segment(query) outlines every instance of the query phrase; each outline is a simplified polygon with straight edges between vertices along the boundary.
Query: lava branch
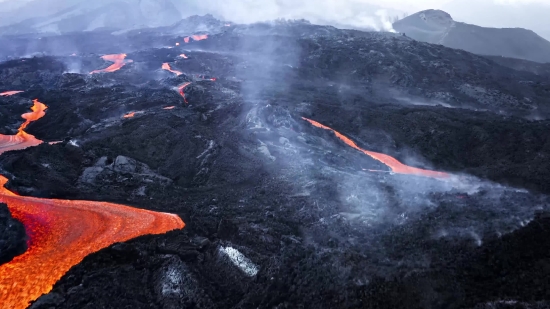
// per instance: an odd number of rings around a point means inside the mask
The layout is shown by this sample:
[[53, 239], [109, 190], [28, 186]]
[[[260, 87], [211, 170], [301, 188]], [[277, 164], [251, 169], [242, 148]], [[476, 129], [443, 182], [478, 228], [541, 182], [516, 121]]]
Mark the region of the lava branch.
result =
[[180, 54], [179, 57], [186, 59], [188, 59], [188, 55], [187, 57], [186, 54]]
[[1, 96], [5, 97], [14, 95], [20, 93], [25, 92], [23, 91], [8, 91], [0, 93], [0, 97]]
[[27, 251], [7, 263], [0, 266], [0, 301], [3, 308], [22, 309], [27, 308], [30, 302], [51, 291], [53, 286], [70, 268], [79, 263], [88, 255], [118, 242], [123, 242], [146, 234], [162, 234], [172, 230], [185, 228], [184, 222], [176, 215], [137, 209], [126, 206], [103, 202], [59, 200], [19, 196], [3, 187], [8, 180], [0, 174], [0, 202], [7, 204], [14, 218], [22, 222], [30, 238]]
[[162, 65], [162, 69], [168, 71], [177, 75], [178, 76], [183, 74], [182, 72], [175, 70], [172, 69], [169, 63], [163, 63]]
[[17, 135], [4, 135], [0, 134], [0, 154], [7, 151], [18, 150], [23, 149], [34, 146], [40, 145], [43, 141], [38, 139], [34, 136], [29, 134], [24, 131], [28, 125], [32, 122], [44, 117], [47, 106], [35, 99], [31, 108], [32, 112], [26, 113], [22, 115], [22, 118], [26, 120], [19, 128]]
[[390, 168], [394, 173], [416, 175], [437, 178], [447, 178], [451, 176], [447, 173], [421, 169], [409, 166], [408, 166], [400, 162], [396, 159], [388, 155], [380, 153], [370, 151], [360, 148], [357, 144], [347, 137], [332, 128], [328, 127], [308, 118], [303, 117], [301, 118], [307, 121], [314, 126], [320, 128], [331, 131], [341, 140], [346, 144], [351, 147], [359, 151], [384, 164]]
[[178, 85], [178, 89], [180, 94], [183, 98], [186, 104], [188, 104], [188, 102], [186, 98], [186, 96], [184, 92], [184, 89], [191, 84], [191, 82], [187, 82], [183, 84], [179, 86]]
[[125, 65], [134, 61], [129, 59], [124, 59], [128, 56], [125, 54], [113, 54], [109, 55], [105, 55], [101, 57], [103, 60], [113, 62], [113, 64], [108, 67], [104, 69], [96, 70], [93, 71], [89, 74], [103, 73], [107, 73], [114, 72], [119, 70]]
[[208, 39], [208, 35], [206, 34], [202, 35], [194, 35], [186, 37], [183, 39], [185, 43], [189, 43], [191, 38], [195, 41], [199, 41], [203, 40]]

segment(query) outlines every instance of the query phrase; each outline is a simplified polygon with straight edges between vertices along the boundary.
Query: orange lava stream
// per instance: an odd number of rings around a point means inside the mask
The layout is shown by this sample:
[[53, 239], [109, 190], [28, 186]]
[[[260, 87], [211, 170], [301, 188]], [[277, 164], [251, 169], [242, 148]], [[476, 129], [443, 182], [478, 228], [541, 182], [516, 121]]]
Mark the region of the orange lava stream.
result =
[[202, 35], [193, 35], [189, 37], [185, 37], [184, 40], [185, 43], [189, 43], [191, 37], [194, 41], [198, 41], [208, 39], [208, 35], [206, 34]]
[[43, 117], [47, 108], [47, 106], [35, 99], [31, 108], [32, 112], [23, 114], [22, 116], [26, 121], [20, 126], [16, 135], [4, 135], [0, 134], [0, 154], [7, 151], [24, 149], [30, 147], [39, 145], [43, 142], [34, 136], [27, 133], [24, 130], [31, 122], [39, 119]]
[[0, 175], [0, 201], [7, 204], [13, 216], [23, 223], [30, 238], [28, 250], [23, 254], [16, 257], [10, 262], [0, 266], [0, 302], [3, 308], [22, 309], [27, 308], [29, 302], [50, 291], [55, 283], [72, 267], [80, 262], [88, 255], [118, 242], [122, 242], [147, 234], [160, 234], [177, 229], [182, 229], [185, 225], [177, 215], [153, 212], [110, 203], [86, 201], [54, 200], [18, 196], [3, 187], [8, 180]]
[[187, 58], [189, 57], [184, 54], [180, 54], [179, 57], [186, 59], [189, 59]]
[[388, 166], [393, 172], [401, 174], [406, 174], [417, 175], [436, 178], [447, 178], [451, 176], [447, 173], [434, 171], [417, 168], [405, 165], [394, 158], [388, 155], [380, 153], [370, 151], [360, 148], [357, 144], [347, 137], [329, 127], [328, 127], [308, 118], [303, 117], [301, 118], [307, 121], [314, 126], [320, 128], [331, 131], [341, 140], [349, 146]]
[[191, 84], [191, 82], [187, 82], [179, 86], [178, 87], [180, 95], [184, 98], [185, 103], [188, 104], [188, 102], [186, 98], [186, 96], [184, 92], [184, 89]]
[[[136, 237], [148, 234], [161, 234], [172, 230], [184, 228], [185, 224], [177, 215], [160, 213], [104, 202], [80, 201], [45, 199], [19, 196], [4, 187], [8, 180], [0, 174], [0, 203], [6, 203], [13, 216], [24, 224], [29, 239], [27, 251], [6, 264], [0, 265], [0, 308], [23, 309], [28, 307], [29, 302], [50, 291], [55, 283], [72, 267], [82, 261], [83, 258], [114, 243], [126, 241]], [[23, 131], [30, 122], [37, 120], [44, 116], [47, 106], [34, 99], [33, 112], [21, 115], [26, 121], [21, 126], [17, 135], [13, 136], [0, 135], [0, 155], [5, 151], [23, 149], [43, 142]]]
[[104, 69], [96, 70], [92, 71], [90, 74], [102, 73], [107, 73], [114, 72], [119, 70], [125, 65], [134, 61], [125, 59], [127, 55], [125, 54], [112, 54], [110, 55], [105, 55], [101, 57], [104, 60], [113, 62], [113, 64], [108, 67]]
[[0, 96], [10, 96], [20, 93], [25, 92], [23, 91], [8, 91], [0, 93]]
[[136, 112], [131, 112], [129, 113], [124, 115], [123, 118], [133, 118], [135, 116]]
[[175, 106], [167, 106], [169, 107], [165, 107], [162, 109], [167, 110], [171, 110], [175, 108]]
[[162, 69], [165, 70], [166, 70], [175, 74], [178, 76], [184, 74], [181, 72], [176, 70], [172, 70], [170, 64], [168, 63], [163, 63], [162, 65]]

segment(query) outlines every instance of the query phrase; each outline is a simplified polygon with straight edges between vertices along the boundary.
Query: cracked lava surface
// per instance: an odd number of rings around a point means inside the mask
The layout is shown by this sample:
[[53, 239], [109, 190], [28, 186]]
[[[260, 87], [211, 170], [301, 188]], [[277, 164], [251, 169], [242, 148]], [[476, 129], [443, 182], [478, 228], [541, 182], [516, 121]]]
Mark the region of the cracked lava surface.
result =
[[[185, 224], [177, 215], [144, 210], [121, 205], [103, 202], [46, 199], [20, 196], [3, 187], [9, 180], [0, 174], [0, 202], [6, 203], [14, 218], [22, 222], [29, 237], [27, 251], [6, 264], [0, 265], [0, 303], [2, 308], [21, 309], [27, 308], [30, 302], [50, 291], [55, 283], [72, 267], [80, 262], [88, 255], [118, 242], [123, 242], [146, 234], [162, 234], [172, 230], [184, 228]], [[40, 119], [45, 113], [46, 106], [34, 99], [33, 112], [22, 115], [26, 121], [15, 136], [0, 135], [0, 154], [9, 150], [23, 149], [43, 142], [23, 131], [30, 122]]]
[[341, 140], [346, 144], [351, 147], [359, 151], [384, 164], [390, 168], [394, 173], [416, 175], [429, 177], [436, 178], [447, 178], [451, 176], [447, 173], [434, 171], [417, 168], [406, 165], [400, 162], [396, 159], [388, 155], [380, 153], [369, 151], [361, 148], [353, 141], [347, 137], [335, 130], [331, 128], [313, 120], [303, 117], [301, 118], [307, 121], [315, 127], [324, 129], [332, 132]]

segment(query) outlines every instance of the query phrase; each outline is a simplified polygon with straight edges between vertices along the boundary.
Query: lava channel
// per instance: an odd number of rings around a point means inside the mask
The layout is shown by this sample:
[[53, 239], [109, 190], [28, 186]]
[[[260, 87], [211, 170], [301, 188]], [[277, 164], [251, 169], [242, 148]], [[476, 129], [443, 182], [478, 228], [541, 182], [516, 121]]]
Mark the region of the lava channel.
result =
[[50, 292], [53, 286], [69, 269], [83, 260], [86, 256], [118, 242], [123, 242], [146, 234], [162, 234], [175, 229], [182, 229], [185, 225], [177, 215], [155, 212], [104, 202], [60, 200], [35, 198], [19, 196], [3, 187], [8, 180], [0, 174], [0, 202], [6, 203], [13, 216], [24, 224], [29, 239], [27, 251], [6, 264], [0, 265], [0, 302], [3, 308], [22, 309], [27, 308], [30, 301], [34, 301], [43, 294]]
[[184, 38], [184, 42], [187, 43], [189, 43], [191, 38], [195, 41], [199, 41], [203, 40], [208, 39], [208, 35], [204, 34], [205, 35], [193, 35], [189, 37], [189, 36]]
[[43, 117], [47, 108], [47, 106], [35, 99], [31, 108], [32, 112], [26, 113], [22, 115], [22, 118], [26, 120], [19, 128], [17, 135], [4, 135], [0, 134], [0, 154], [7, 151], [18, 150], [23, 149], [34, 146], [40, 145], [43, 141], [39, 140], [34, 136], [25, 132], [26, 127], [33, 121], [35, 121]]
[[103, 73], [107, 73], [114, 72], [119, 70], [125, 65], [134, 61], [129, 59], [124, 59], [128, 56], [125, 54], [113, 54], [109, 55], [105, 55], [101, 57], [103, 60], [113, 62], [113, 64], [108, 67], [104, 69], [96, 70], [93, 71], [89, 74]]
[[162, 109], [167, 110], [171, 110], [175, 108], [177, 106], [167, 106], [169, 107], [165, 107]]
[[189, 57], [184, 54], [180, 54], [179, 57], [186, 59], [189, 59], [187, 58]]
[[380, 153], [370, 151], [360, 148], [357, 144], [347, 137], [337, 131], [333, 129], [308, 118], [303, 117], [301, 118], [307, 121], [314, 126], [320, 128], [331, 131], [341, 140], [346, 144], [351, 147], [359, 151], [384, 164], [390, 168], [394, 173], [414, 175], [424, 176], [428, 177], [437, 178], [447, 178], [451, 176], [447, 173], [421, 169], [409, 166], [408, 166], [400, 162], [396, 159], [388, 155]]
[[172, 69], [169, 63], [163, 63], [162, 65], [162, 69], [165, 70], [166, 70], [175, 74], [178, 76], [184, 74], [181, 72], [176, 70], [172, 70]]
[[10, 96], [20, 93], [25, 92], [23, 91], [8, 91], [0, 93], [0, 96], [7, 97], [5, 96]]
[[179, 86], [178, 85], [178, 89], [180, 94], [183, 98], [186, 104], [188, 104], [188, 102], [186, 98], [186, 96], [184, 92], [184, 89], [191, 84], [191, 82], [187, 82], [183, 84]]

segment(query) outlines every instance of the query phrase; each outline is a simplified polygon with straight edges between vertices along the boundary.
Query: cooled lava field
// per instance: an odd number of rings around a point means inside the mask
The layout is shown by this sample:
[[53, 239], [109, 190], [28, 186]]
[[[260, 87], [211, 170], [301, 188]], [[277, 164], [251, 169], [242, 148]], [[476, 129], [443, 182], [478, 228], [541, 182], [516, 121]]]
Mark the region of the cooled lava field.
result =
[[113, 34], [103, 31], [47, 36], [2, 37], [0, 43], [0, 176], [0, 255], [0, 308], [401, 308], [550, 308], [550, 76], [542, 65], [503, 58], [495, 59], [416, 41], [398, 34], [354, 31], [314, 25], [302, 20], [239, 25], [204, 16], [193, 16], [175, 26]]

